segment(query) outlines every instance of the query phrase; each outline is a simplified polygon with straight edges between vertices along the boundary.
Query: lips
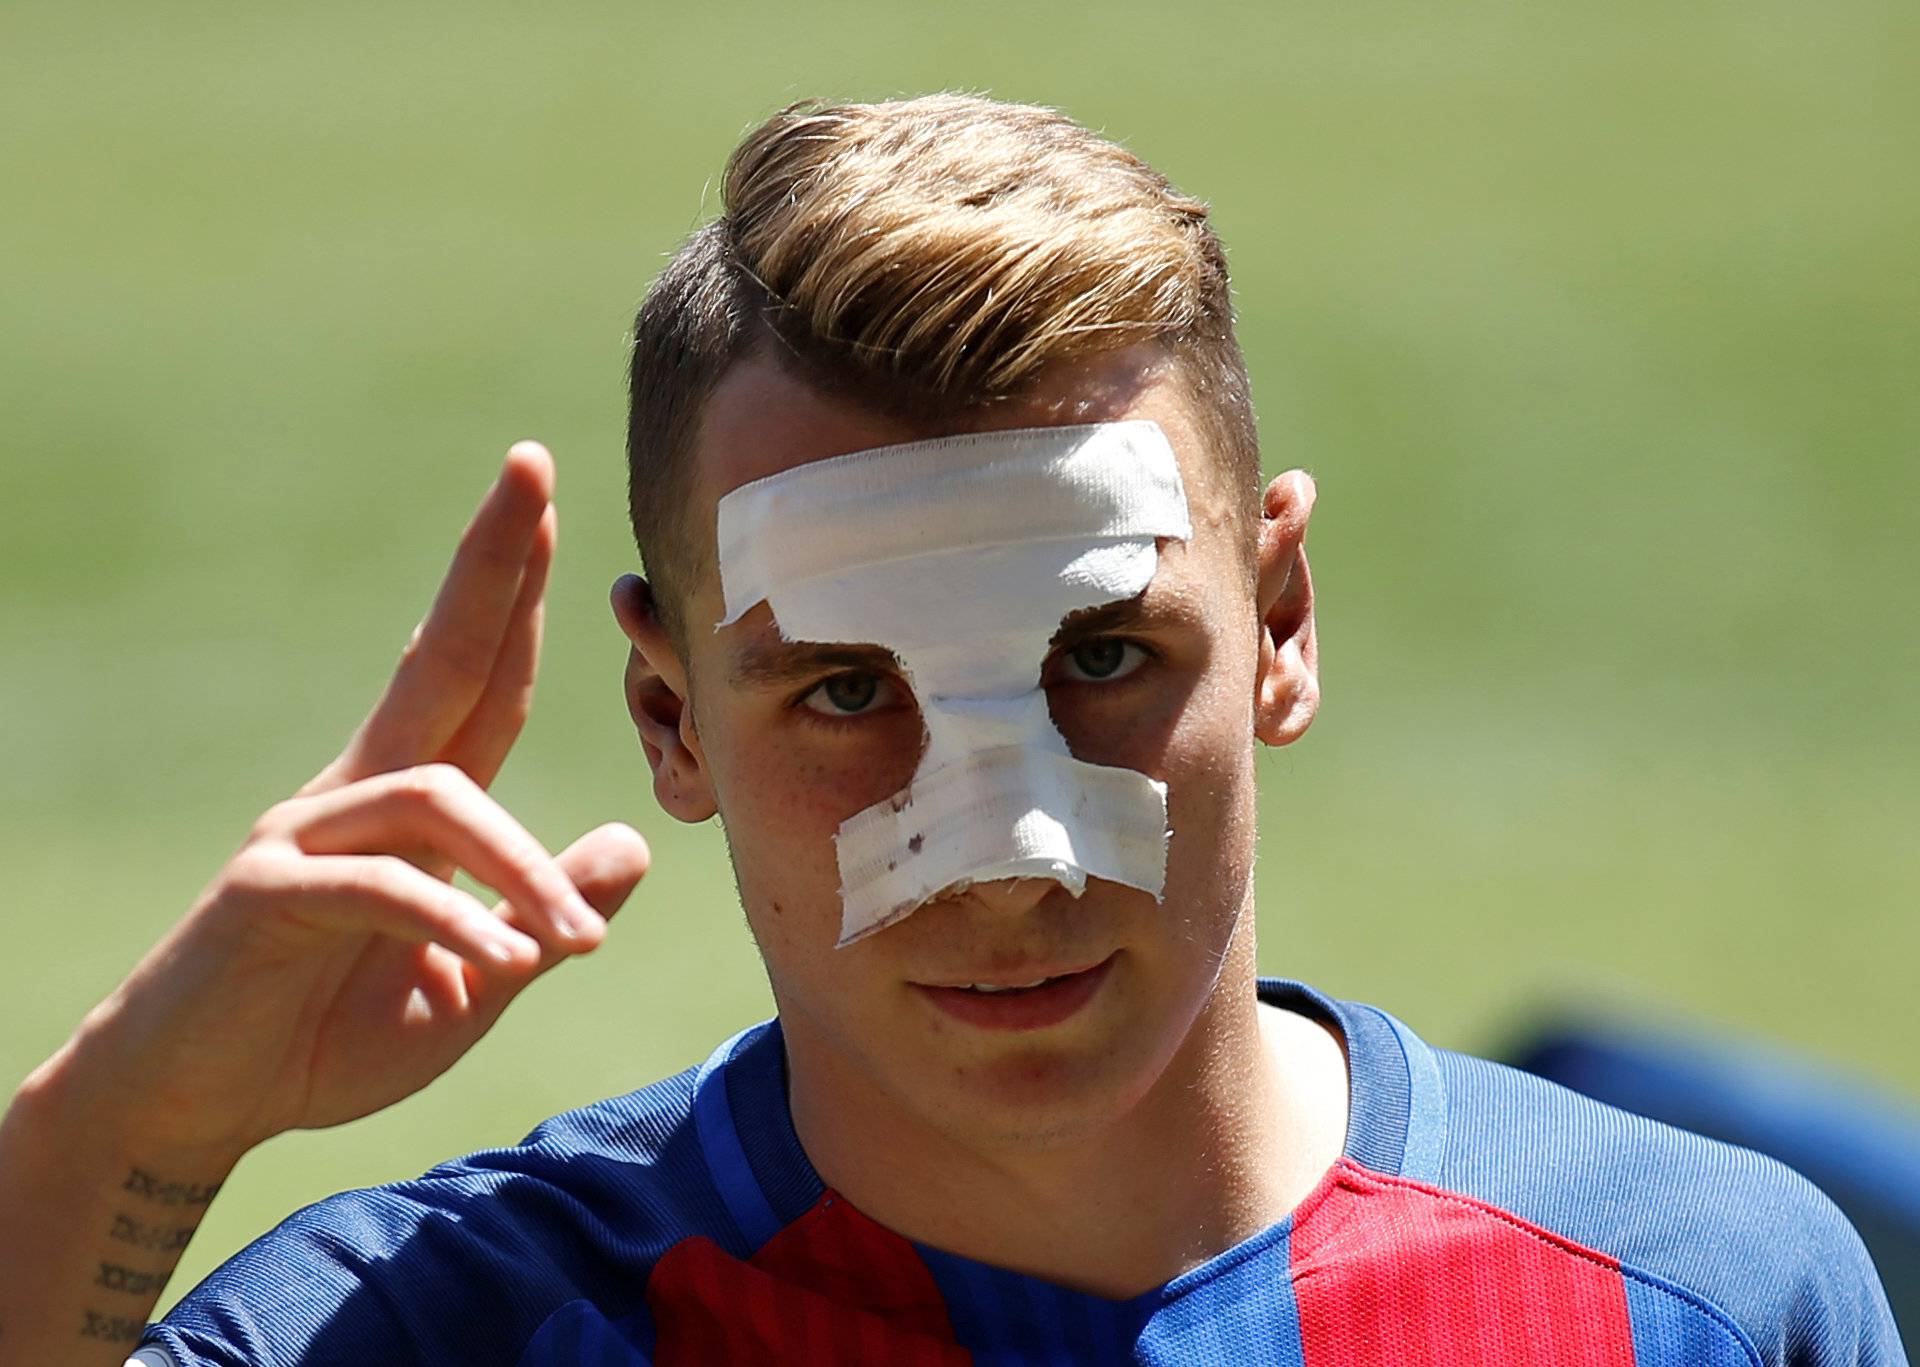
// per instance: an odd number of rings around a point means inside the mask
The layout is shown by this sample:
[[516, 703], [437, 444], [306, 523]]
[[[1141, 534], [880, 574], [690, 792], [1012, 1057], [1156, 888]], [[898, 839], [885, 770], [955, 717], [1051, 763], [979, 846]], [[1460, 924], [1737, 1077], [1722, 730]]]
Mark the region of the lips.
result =
[[1048, 981], [1069, 977], [1098, 967], [1102, 961], [1083, 960], [1049, 965], [1026, 963], [1004, 966], [982, 967], [975, 976], [952, 975], [939, 982], [915, 984], [921, 986], [956, 989], [975, 988], [1023, 989], [1038, 986]]
[[914, 984], [915, 990], [943, 1013], [975, 1027], [994, 1030], [1033, 1030], [1059, 1024], [1079, 1013], [1099, 993], [1118, 955], [1118, 951], [1094, 965], [1055, 969], [1041, 968], [998, 970], [971, 981], [946, 984]]

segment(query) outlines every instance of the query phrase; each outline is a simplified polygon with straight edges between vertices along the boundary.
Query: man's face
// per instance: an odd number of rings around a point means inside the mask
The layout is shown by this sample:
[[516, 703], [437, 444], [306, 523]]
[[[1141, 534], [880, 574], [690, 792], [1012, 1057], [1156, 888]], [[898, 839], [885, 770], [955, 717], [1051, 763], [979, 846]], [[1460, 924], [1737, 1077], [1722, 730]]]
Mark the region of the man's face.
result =
[[[768, 969], [791, 1052], [838, 1097], [866, 1097], [970, 1142], [1040, 1142], [1108, 1121], [1139, 1099], [1169, 1066], [1205, 1006], [1249, 905], [1254, 828], [1254, 701], [1260, 627], [1249, 563], [1254, 508], [1230, 512], [1223, 480], [1170, 364], [1146, 348], [1055, 369], [1025, 400], [994, 409], [968, 430], [1139, 419], [1157, 422], [1176, 452], [1194, 523], [1190, 542], [1164, 542], [1153, 581], [1093, 637], [1064, 640], [1040, 668], [1051, 716], [1077, 759], [1138, 771], [1167, 784], [1169, 838], [1164, 899], [1096, 878], [1077, 899], [1052, 881], [990, 882], [939, 898], [878, 933], [836, 950], [842, 912], [834, 837], [843, 820], [905, 788], [922, 754], [923, 728], [911, 689], [881, 645], [785, 641], [766, 602], [717, 632], [723, 602], [717, 574], [707, 573], [686, 602], [690, 749], [724, 821], [742, 901]], [[728, 372], [709, 401], [697, 450], [695, 494], [688, 511], [711, 532], [719, 498], [743, 484], [836, 455], [942, 434], [900, 424], [819, 394], [768, 359], [747, 359]], [[1006, 1028], [952, 1007], [952, 990], [971, 983], [1017, 984], [1098, 967], [1069, 1016], [1041, 1027]]]

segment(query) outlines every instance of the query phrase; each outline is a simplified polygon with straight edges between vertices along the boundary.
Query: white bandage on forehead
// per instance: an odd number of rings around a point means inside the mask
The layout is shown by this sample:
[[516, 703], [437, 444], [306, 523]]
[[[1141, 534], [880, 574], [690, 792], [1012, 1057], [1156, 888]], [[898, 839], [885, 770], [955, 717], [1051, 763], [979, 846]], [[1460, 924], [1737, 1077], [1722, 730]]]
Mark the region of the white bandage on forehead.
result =
[[1078, 896], [1092, 876], [1162, 896], [1167, 842], [1166, 786], [1136, 771], [1074, 759], [1049, 712], [1040, 672], [1065, 616], [1138, 595], [1156, 572], [1159, 538], [1187, 540], [1192, 526], [1174, 452], [1156, 423], [1130, 421], [978, 433], [869, 450], [803, 465], [731, 491], [718, 502], [718, 553], [727, 627], [765, 600], [784, 639], [879, 645], [899, 658], [924, 720], [927, 745], [908, 788], [844, 821], [835, 837], [843, 903], [841, 946], [893, 923], [943, 893], [995, 879], [1048, 877]]

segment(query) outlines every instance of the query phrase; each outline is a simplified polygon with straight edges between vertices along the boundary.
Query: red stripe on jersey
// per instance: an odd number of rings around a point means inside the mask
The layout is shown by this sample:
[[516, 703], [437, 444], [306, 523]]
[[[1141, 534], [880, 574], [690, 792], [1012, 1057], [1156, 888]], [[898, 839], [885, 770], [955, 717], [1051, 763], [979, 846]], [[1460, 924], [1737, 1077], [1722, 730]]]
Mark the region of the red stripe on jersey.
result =
[[1488, 1204], [1410, 1180], [1377, 1174], [1343, 1158], [1315, 1203], [1300, 1212], [1292, 1236], [1292, 1274], [1299, 1312], [1305, 1367], [1502, 1367], [1523, 1362], [1578, 1363], [1585, 1367], [1633, 1367], [1635, 1360], [1625, 1288], [1618, 1262]]
[[655, 1360], [659, 1367], [732, 1367], [772, 1362], [813, 1363], [883, 1362], [904, 1367], [965, 1367], [971, 1356], [955, 1342], [945, 1305], [934, 1279], [909, 1241], [874, 1222], [830, 1190], [804, 1215], [783, 1229], [746, 1263], [736, 1259], [705, 1237], [685, 1240], [668, 1250], [656, 1264], [645, 1291], [656, 1329]]

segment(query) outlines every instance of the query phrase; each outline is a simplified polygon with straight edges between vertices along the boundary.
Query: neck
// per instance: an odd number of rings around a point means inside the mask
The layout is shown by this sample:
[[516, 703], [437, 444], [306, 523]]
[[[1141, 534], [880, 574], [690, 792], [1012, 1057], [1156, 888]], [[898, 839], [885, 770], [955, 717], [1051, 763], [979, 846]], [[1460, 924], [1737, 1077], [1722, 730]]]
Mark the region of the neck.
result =
[[1284, 1218], [1315, 1186], [1342, 1149], [1346, 1118], [1346, 1072], [1336, 1037], [1316, 1022], [1257, 1003], [1250, 908], [1212, 993], [1174, 1057], [1139, 1102], [1109, 1124], [1047, 1147], [979, 1147], [905, 1112], [879, 1090], [803, 1038], [788, 1037], [791, 1109], [802, 1144], [824, 1181], [874, 1220], [911, 1238], [969, 1258], [1110, 1298], [1126, 1298], [1160, 1285]]

